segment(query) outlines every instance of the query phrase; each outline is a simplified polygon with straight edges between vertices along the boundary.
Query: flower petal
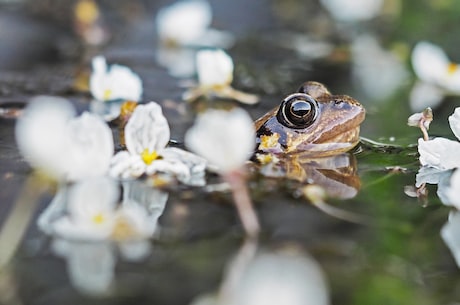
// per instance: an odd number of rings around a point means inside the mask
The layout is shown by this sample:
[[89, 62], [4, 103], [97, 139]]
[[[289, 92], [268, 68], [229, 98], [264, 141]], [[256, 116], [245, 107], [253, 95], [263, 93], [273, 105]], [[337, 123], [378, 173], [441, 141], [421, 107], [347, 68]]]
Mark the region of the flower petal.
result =
[[188, 0], [177, 2], [174, 4], [160, 10], [156, 18], [156, 25], [158, 34], [161, 40], [165, 43], [171, 42], [180, 45], [184, 45], [197, 43], [211, 23], [212, 17], [212, 13], [211, 8], [208, 2], [200, 0]]
[[21, 152], [34, 168], [39, 168], [55, 178], [64, 179], [68, 172], [69, 161], [67, 157], [70, 152], [69, 141], [68, 135], [66, 131], [68, 122], [75, 114], [75, 110], [70, 102], [62, 98], [46, 96], [40, 96], [31, 100], [21, 116], [18, 120], [16, 127], [16, 141]]
[[207, 159], [210, 163], [218, 167], [220, 171], [227, 172], [241, 167], [250, 156], [255, 147], [255, 132], [252, 120], [248, 114], [242, 109], [237, 108], [230, 111], [216, 110], [210, 110], [198, 116], [194, 126], [189, 129], [185, 136], [185, 144], [193, 151]]
[[138, 102], [141, 98], [143, 90], [141, 78], [129, 68], [121, 65], [113, 65], [108, 68], [104, 56], [96, 56], [92, 62], [93, 71], [90, 77], [90, 91], [94, 98], [100, 101], [104, 101], [120, 99], [134, 101]]
[[460, 195], [459, 197], [460, 189], [460, 171], [456, 169], [450, 178], [450, 183], [445, 192], [446, 198], [448, 203], [454, 206], [458, 209], [460, 209]]
[[116, 154], [112, 159], [111, 164], [109, 175], [113, 177], [125, 179], [131, 179], [136, 178], [140, 176], [145, 173], [146, 168], [146, 164], [141, 160], [140, 156], [131, 154], [126, 151], [121, 151]]
[[420, 156], [420, 161], [423, 166], [430, 166], [439, 169], [450, 169], [460, 167], [460, 159], [458, 156], [458, 151], [460, 151], [460, 143], [456, 141], [449, 140], [444, 138], [439, 137], [432, 140], [424, 141], [423, 139], [419, 139], [418, 144], [418, 149]]
[[61, 158], [68, 158], [68, 180], [77, 180], [92, 176], [99, 176], [107, 174], [114, 149], [112, 133], [109, 127], [98, 116], [85, 112], [81, 116], [70, 121], [67, 127], [68, 131], [68, 135], [70, 142], [70, 150], [67, 156], [61, 156]]
[[448, 119], [450, 126], [451, 129], [455, 136], [460, 140], [460, 107], [457, 107], [454, 112]]
[[128, 151], [132, 154], [141, 155], [145, 149], [148, 149], [150, 153], [156, 151], [157, 153], [164, 149], [168, 143], [170, 138], [170, 131], [168, 123], [162, 112], [161, 106], [154, 102], [143, 105], [138, 105], [135, 109], [125, 128], [125, 140]]
[[202, 50], [198, 52], [196, 57], [198, 78], [200, 86], [207, 88], [207, 87], [211, 87], [227, 86], [231, 84], [233, 77], [233, 71], [234, 67], [232, 58], [226, 53], [220, 49], [215, 50]]
[[443, 85], [442, 80], [447, 73], [448, 69], [447, 68], [450, 62], [447, 56], [443, 50], [438, 46], [431, 43], [424, 41], [422, 41], [417, 43], [413, 50], [411, 59], [413, 68], [418, 77], [422, 80], [426, 82], [433, 83], [437, 85]]

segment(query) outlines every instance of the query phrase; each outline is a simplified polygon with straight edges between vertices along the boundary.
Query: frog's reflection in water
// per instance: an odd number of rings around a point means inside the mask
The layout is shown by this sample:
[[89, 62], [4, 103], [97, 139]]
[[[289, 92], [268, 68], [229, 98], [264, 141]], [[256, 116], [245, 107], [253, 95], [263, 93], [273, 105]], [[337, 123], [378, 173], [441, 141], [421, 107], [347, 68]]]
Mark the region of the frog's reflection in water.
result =
[[266, 176], [277, 177], [283, 177], [300, 182], [300, 183], [317, 185], [323, 188], [329, 197], [341, 199], [348, 199], [356, 196], [360, 188], [361, 183], [357, 171], [357, 162], [355, 156], [351, 153], [345, 153], [333, 156], [320, 158], [312, 158], [304, 154], [299, 153], [286, 156], [278, 162], [269, 164], [261, 167], [261, 173]]

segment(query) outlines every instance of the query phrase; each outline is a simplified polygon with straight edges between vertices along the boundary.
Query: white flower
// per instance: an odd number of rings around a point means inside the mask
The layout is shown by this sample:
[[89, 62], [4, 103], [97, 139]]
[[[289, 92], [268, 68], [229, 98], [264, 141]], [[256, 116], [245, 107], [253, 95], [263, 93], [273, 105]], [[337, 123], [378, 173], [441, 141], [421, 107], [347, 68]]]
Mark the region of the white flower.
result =
[[372, 18], [378, 15], [381, 10], [384, 0], [321, 0], [322, 5], [330, 12], [335, 19], [342, 21], [358, 21], [367, 20]]
[[16, 139], [21, 152], [33, 166], [40, 169], [55, 178], [66, 180], [77, 180], [87, 177], [104, 175], [108, 170], [114, 147], [111, 129], [97, 117], [89, 113], [84, 113], [79, 117], [74, 117], [75, 111], [72, 105], [65, 99], [53, 97], [38, 97], [32, 100], [17, 123], [16, 130]]
[[187, 101], [193, 101], [203, 96], [237, 100], [242, 103], [249, 104], [256, 104], [260, 99], [255, 95], [242, 92], [233, 88], [231, 85], [233, 78], [233, 73], [234, 67], [232, 58], [227, 53], [220, 49], [210, 49], [208, 50], [200, 50], [196, 56], [196, 61], [198, 80], [198, 87], [190, 89], [183, 94], [183, 99]]
[[188, 181], [192, 176], [198, 173], [204, 173], [206, 162], [202, 158], [176, 148], [167, 148], [170, 136], [170, 130], [166, 118], [163, 116], [161, 108], [158, 104], [152, 102], [148, 104], [137, 106], [132, 115], [125, 128], [125, 139], [127, 150], [117, 153], [112, 160], [112, 166], [110, 172], [111, 176], [122, 178], [136, 178], [144, 174], [151, 175], [158, 172], [169, 173], [174, 175], [180, 180], [184, 182]]
[[191, 127], [185, 136], [185, 144], [193, 151], [207, 159], [210, 163], [218, 167], [218, 171], [227, 172], [240, 168], [250, 156], [255, 147], [255, 132], [253, 122], [249, 115], [242, 109], [237, 108], [230, 111], [216, 110], [209, 110], [204, 113], [199, 115], [193, 127]]
[[414, 87], [411, 93], [410, 100], [412, 108], [417, 110], [438, 105], [442, 100], [445, 95], [451, 94], [460, 95], [460, 65], [452, 62], [440, 47], [431, 43], [424, 41], [417, 43], [413, 50], [411, 59], [413, 68], [415, 73], [420, 80]]
[[95, 56], [92, 61], [92, 66], [93, 70], [90, 79], [90, 89], [91, 93], [96, 100], [102, 102], [120, 99], [138, 102], [141, 98], [143, 89], [141, 80], [137, 74], [127, 67], [119, 65], [112, 65], [108, 68], [105, 58], [102, 56]]
[[216, 88], [225, 87], [230, 85], [233, 79], [233, 71], [234, 67], [232, 58], [225, 52], [219, 48], [215, 50], [202, 50], [198, 52], [196, 56], [197, 64], [197, 70], [199, 83], [201, 87], [206, 88]]
[[167, 44], [169, 43], [181, 45], [193, 44], [197, 42], [206, 32], [211, 23], [212, 17], [212, 13], [210, 5], [206, 1], [200, 0], [188, 0], [177, 2], [160, 10], [156, 18], [156, 22], [157, 32], [161, 40]]
[[[442, 170], [446, 170], [460, 167], [460, 158], [458, 155], [458, 151], [460, 151], [460, 142], [439, 137], [426, 141], [419, 139], [418, 144], [418, 149], [420, 156], [420, 161], [423, 166], [430, 166]], [[460, 135], [460, 108], [457, 108], [454, 113], [449, 118], [449, 123], [453, 132], [456, 136]]]

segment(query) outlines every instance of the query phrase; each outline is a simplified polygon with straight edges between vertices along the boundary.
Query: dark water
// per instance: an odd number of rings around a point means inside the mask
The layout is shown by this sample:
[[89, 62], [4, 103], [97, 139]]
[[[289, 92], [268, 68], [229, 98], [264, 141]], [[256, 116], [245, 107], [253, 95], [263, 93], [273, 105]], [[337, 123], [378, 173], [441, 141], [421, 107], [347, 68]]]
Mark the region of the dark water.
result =
[[[213, 26], [234, 33], [237, 42], [229, 51], [236, 65], [234, 87], [261, 95], [262, 102], [256, 106], [243, 106], [255, 119], [279, 103], [281, 99], [307, 80], [323, 81], [333, 93], [348, 94], [360, 100], [367, 110], [367, 118], [362, 127], [361, 136], [402, 147], [395, 149], [381, 149], [364, 145], [353, 154], [358, 166], [354, 169], [360, 180], [359, 192], [351, 199], [328, 199], [329, 205], [364, 217], [366, 224], [358, 224], [326, 214], [301, 196], [299, 182], [253, 176], [249, 185], [262, 228], [258, 251], [273, 251], [290, 245], [309, 253], [324, 271], [332, 304], [455, 304], [460, 301], [460, 273], [449, 250], [443, 242], [439, 233], [449, 214], [449, 208], [440, 203], [435, 188], [430, 186], [427, 201], [423, 202], [405, 195], [404, 186], [415, 184], [415, 175], [419, 167], [414, 146], [421, 133], [405, 124], [411, 112], [408, 103], [408, 96], [415, 78], [410, 66], [410, 50], [417, 41], [426, 39], [442, 45], [453, 60], [459, 61], [457, 30], [460, 11], [455, 1], [386, 1], [385, 13], [371, 21], [355, 24], [337, 25], [317, 1], [238, 1], [210, 1], [214, 11]], [[40, 196], [29, 167], [17, 151], [14, 138], [14, 118], [1, 118], [0, 123], [0, 225], [16, 233], [26, 230], [18, 248], [9, 264], [0, 269], [0, 304], [189, 304], [199, 295], [217, 290], [230, 260], [237, 254], [244, 240], [244, 233], [228, 192], [209, 193], [193, 188], [172, 189], [159, 222], [162, 230], [152, 243], [152, 253], [139, 262], [129, 262], [118, 257], [114, 279], [108, 293], [95, 298], [81, 293], [70, 282], [65, 260], [52, 253], [52, 239], [39, 231], [34, 220], [53, 198], [53, 191], [44, 191]], [[127, 65], [140, 75], [144, 84], [144, 101], [156, 101], [162, 104], [171, 127], [172, 139], [182, 142], [184, 133], [193, 121], [194, 106], [185, 106], [185, 113], [180, 111], [183, 106], [180, 97], [184, 90], [155, 60], [154, 51], [157, 45], [154, 24], [155, 12], [170, 1], [101, 1], [100, 6], [113, 37], [105, 47], [85, 48], [76, 36], [69, 21], [71, 1], [33, 1], [0, 5], [0, 103], [26, 102], [33, 96], [42, 94], [66, 96], [81, 110], [87, 109], [90, 96], [73, 87], [75, 76], [88, 71], [92, 55], [102, 53], [112, 62]], [[371, 90], [354, 73], [350, 44], [360, 35], [375, 37], [382, 47], [397, 54], [407, 75], [394, 90], [382, 88], [378, 59], [360, 62], [370, 69]], [[460, 102], [452, 96], [435, 110], [435, 118], [430, 134], [452, 137], [446, 119]], [[296, 49], [293, 35], [310, 39], [305, 45], [312, 46], [314, 41], [328, 43], [334, 51], [324, 56], [315, 58]], [[6, 243], [0, 238], [0, 254], [14, 248], [14, 238]], [[24, 198], [34, 200], [24, 206]], [[365, 54], [369, 47], [360, 47]]]

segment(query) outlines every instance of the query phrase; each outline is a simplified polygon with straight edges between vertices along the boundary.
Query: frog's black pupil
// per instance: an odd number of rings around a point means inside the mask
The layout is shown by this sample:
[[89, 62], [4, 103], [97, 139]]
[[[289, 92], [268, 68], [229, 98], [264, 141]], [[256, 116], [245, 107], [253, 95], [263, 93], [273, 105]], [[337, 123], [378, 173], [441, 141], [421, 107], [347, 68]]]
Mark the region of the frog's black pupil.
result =
[[296, 101], [292, 103], [291, 108], [290, 110], [292, 114], [298, 117], [303, 117], [307, 115], [311, 110], [312, 109], [312, 105], [309, 102], [305, 101]]

